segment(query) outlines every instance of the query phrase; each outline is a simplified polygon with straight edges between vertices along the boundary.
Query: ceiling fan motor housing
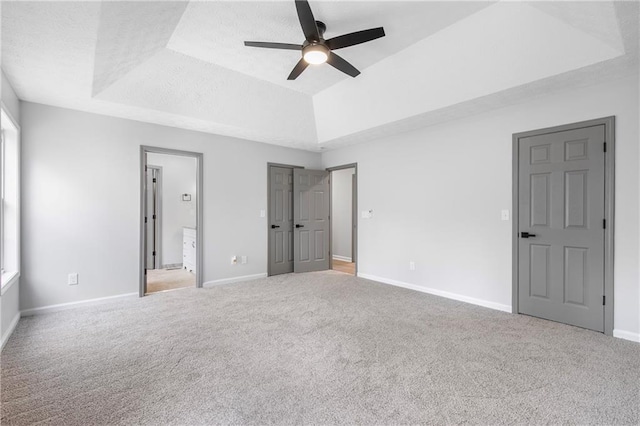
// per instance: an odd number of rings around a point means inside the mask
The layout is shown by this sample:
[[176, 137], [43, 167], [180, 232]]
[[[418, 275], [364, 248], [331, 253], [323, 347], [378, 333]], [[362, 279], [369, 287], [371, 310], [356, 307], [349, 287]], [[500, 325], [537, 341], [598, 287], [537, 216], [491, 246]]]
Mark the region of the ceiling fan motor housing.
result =
[[326, 30], [326, 25], [320, 21], [315, 21], [318, 29], [319, 40], [306, 40], [304, 41], [301, 53], [306, 62], [310, 64], [320, 64], [326, 62], [330, 54], [330, 50], [323, 37], [324, 33]]
[[317, 26], [319, 35], [321, 40], [324, 40], [324, 34], [327, 28], [325, 24], [323, 22], [319, 21], [315, 21]]

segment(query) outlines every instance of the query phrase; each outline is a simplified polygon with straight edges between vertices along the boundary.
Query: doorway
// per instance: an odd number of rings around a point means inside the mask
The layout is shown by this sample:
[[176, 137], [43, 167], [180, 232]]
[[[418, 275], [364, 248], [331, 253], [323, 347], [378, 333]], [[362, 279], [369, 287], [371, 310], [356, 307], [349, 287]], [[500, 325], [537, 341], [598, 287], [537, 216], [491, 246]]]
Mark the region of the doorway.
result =
[[[357, 165], [352, 164], [325, 170], [310, 170], [297, 166], [268, 163], [268, 276], [296, 272], [309, 272], [333, 269], [356, 275], [357, 269]], [[347, 225], [346, 231], [340, 227], [337, 232], [350, 234], [345, 238], [339, 238], [339, 242], [346, 242], [347, 247], [345, 256], [334, 258], [332, 229], [334, 218], [332, 211], [332, 173], [347, 170], [339, 174], [346, 176], [347, 188], [343, 191], [348, 197], [348, 205], [340, 215], [341, 220], [344, 213], [349, 216], [343, 220]], [[338, 193], [343, 189], [341, 184]]]
[[162, 148], [141, 146], [141, 168], [140, 267], [140, 296], [162, 291], [191, 287], [202, 287], [202, 268], [203, 226], [202, 203], [200, 195], [202, 191], [202, 154]]
[[310, 272], [330, 269], [330, 205], [329, 172], [325, 170], [311, 170], [295, 166], [275, 164], [268, 164], [268, 275], [275, 275], [294, 272]]
[[513, 233], [513, 313], [521, 313], [610, 334], [613, 330], [613, 231], [614, 159], [614, 117], [578, 123], [517, 134], [513, 135], [513, 191], [514, 226]]
[[331, 251], [332, 255], [331, 264], [333, 270], [350, 274], [356, 276], [357, 219], [357, 178], [355, 164], [330, 169], [331, 195]]

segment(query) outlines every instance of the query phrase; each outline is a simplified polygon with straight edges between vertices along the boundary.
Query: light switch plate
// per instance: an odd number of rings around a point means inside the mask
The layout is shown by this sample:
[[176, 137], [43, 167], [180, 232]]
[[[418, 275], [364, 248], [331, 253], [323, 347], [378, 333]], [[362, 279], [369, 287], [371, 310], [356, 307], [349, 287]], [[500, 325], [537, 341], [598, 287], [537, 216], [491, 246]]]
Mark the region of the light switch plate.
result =
[[260, 217], [263, 218], [267, 215], [266, 214], [265, 210], [260, 210]]
[[510, 211], [506, 209], [505, 209], [501, 211], [501, 220], [506, 221], [510, 220]]
[[68, 276], [68, 285], [77, 285], [78, 283], [78, 273], [70, 273]]

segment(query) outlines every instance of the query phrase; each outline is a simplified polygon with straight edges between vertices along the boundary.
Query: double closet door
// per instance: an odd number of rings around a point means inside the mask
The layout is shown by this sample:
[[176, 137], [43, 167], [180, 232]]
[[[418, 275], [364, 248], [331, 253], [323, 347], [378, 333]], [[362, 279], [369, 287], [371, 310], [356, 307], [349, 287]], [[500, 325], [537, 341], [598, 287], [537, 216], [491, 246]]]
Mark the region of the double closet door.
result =
[[330, 206], [329, 201], [329, 172], [322, 170], [311, 170], [270, 166], [269, 222], [269, 275], [274, 275], [293, 272], [306, 272], [328, 270], [330, 266], [329, 223]]

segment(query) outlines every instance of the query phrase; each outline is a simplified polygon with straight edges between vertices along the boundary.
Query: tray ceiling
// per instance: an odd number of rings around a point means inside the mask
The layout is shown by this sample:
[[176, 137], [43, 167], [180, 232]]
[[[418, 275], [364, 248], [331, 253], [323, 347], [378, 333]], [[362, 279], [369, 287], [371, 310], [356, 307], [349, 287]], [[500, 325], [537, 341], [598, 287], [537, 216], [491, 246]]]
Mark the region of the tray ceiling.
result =
[[637, 72], [638, 4], [634, 2], [542, 2], [310, 1], [317, 19], [327, 23], [327, 37], [384, 25], [387, 37], [342, 50], [340, 54], [363, 72], [355, 80], [328, 66], [309, 67], [295, 82], [285, 79], [299, 58], [299, 52], [244, 47], [243, 40], [301, 43], [303, 38], [292, 1], [130, 2], [60, 2], [2, 1], [2, 68], [23, 100], [311, 150], [336, 147], [499, 106], [579, 82], [586, 84], [614, 74]]

